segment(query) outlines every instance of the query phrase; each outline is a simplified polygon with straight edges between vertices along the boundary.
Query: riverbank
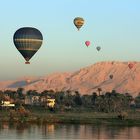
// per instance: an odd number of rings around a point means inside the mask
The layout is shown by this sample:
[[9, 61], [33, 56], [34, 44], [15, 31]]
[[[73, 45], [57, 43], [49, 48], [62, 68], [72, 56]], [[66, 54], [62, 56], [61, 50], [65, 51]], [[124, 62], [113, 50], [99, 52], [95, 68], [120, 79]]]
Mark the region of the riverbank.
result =
[[74, 112], [54, 112], [46, 111], [34, 110], [33, 112], [28, 114], [28, 115], [17, 114], [11, 115], [10, 114], [8, 111], [1, 111], [0, 114], [0, 122], [21, 122], [40, 123], [62, 123], [81, 124], [90, 124], [103, 125], [101, 124], [110, 125], [122, 125], [131, 126], [135, 125], [140, 126], [140, 112], [138, 111], [134, 111], [136, 112], [130, 111], [127, 116], [127, 117], [123, 119], [124, 120], [118, 118], [116, 113], [108, 113], [90, 112], [82, 112], [78, 111]]

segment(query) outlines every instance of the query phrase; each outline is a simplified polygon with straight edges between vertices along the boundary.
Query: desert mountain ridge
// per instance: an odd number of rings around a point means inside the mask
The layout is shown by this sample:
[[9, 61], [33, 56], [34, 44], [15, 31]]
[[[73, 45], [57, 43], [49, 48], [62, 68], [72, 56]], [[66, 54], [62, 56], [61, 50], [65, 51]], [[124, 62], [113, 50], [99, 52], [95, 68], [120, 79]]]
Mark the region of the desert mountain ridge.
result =
[[[38, 77], [26, 78], [28, 77], [22, 79], [7, 81], [1, 81], [0, 84], [0, 90], [7, 90], [5, 89], [15, 90], [20, 87], [22, 87], [26, 90], [36, 90], [40, 92], [45, 90], [64, 91], [68, 90], [75, 91], [79, 91], [79, 93], [84, 94], [90, 94], [94, 92], [97, 92], [98, 87], [99, 88], [103, 89], [101, 93], [106, 93], [104, 92], [115, 90], [120, 93], [129, 93], [134, 96], [137, 96], [140, 91], [140, 62], [133, 61], [129, 62], [109, 61], [105, 62], [99, 62], [87, 67], [83, 68], [82, 68], [78, 71], [69, 73], [65, 72], [66, 73], [54, 73], [46, 76]], [[130, 69], [127, 65], [131, 63], [133, 63], [133, 68]], [[112, 79], [111, 80], [110, 75], [114, 75]]]

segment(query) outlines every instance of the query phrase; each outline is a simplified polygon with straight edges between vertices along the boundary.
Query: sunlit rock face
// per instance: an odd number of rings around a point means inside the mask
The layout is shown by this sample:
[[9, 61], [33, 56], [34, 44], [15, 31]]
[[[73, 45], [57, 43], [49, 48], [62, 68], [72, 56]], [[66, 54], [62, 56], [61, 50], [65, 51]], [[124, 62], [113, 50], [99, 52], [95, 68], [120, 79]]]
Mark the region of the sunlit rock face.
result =
[[[98, 94], [98, 88], [102, 89], [101, 93], [106, 93], [104, 92], [109, 91], [116, 90], [117, 92], [124, 93], [129, 93], [136, 97], [140, 91], [140, 62], [120, 62], [112, 61], [110, 62], [99, 62], [88, 67], [82, 68], [78, 71], [70, 73], [56, 73], [41, 77], [32, 78], [30, 79], [29, 77], [30, 82], [26, 82], [28, 81], [24, 78], [16, 81], [8, 81], [0, 82], [0, 88], [1, 90], [8, 89], [16, 90], [18, 87], [22, 87], [26, 90], [36, 90], [40, 92], [44, 90], [65, 91], [67, 90], [78, 91], [82, 94], [92, 94], [93, 92], [97, 92]], [[133, 63], [134, 67], [130, 69], [128, 66], [129, 63]], [[112, 79], [111, 80], [110, 75], [114, 75]]]

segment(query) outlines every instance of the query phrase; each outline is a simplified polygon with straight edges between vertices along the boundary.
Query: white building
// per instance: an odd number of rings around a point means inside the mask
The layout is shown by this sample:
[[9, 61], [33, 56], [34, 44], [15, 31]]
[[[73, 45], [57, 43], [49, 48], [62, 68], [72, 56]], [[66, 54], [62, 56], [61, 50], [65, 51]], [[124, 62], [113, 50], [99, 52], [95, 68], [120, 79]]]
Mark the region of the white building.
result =
[[2, 101], [1, 104], [2, 107], [15, 107], [15, 104], [11, 103], [9, 102], [11, 101]]

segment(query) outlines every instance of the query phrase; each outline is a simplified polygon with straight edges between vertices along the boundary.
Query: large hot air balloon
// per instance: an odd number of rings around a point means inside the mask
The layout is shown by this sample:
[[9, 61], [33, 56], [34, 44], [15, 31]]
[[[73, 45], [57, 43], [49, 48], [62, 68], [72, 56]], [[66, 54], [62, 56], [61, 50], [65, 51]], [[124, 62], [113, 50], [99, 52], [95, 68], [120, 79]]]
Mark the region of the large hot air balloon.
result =
[[73, 22], [74, 22], [74, 24], [77, 28], [79, 31], [80, 29], [83, 25], [84, 23], [84, 19], [80, 17], [76, 17]]
[[90, 45], [90, 41], [86, 41], [85, 44], [87, 47]]
[[38, 29], [30, 27], [24, 27], [19, 29], [15, 32], [15, 33], [13, 37], [13, 40], [15, 45], [17, 49], [22, 55], [26, 61], [25, 64], [30, 64], [29, 60], [32, 58], [34, 54], [38, 51], [42, 44], [43, 38], [42, 34], [41, 33]]
[[108, 76], [110, 77], [108, 78], [113, 79], [113, 75], [112, 74]]
[[132, 69], [134, 65], [133, 63], [129, 63], [128, 65], [129, 69]]
[[100, 48], [102, 47], [98, 46], [96, 47], [97, 51], [100, 51], [102, 49]]

